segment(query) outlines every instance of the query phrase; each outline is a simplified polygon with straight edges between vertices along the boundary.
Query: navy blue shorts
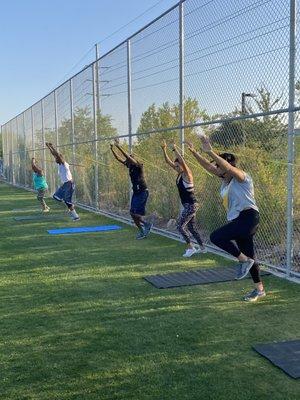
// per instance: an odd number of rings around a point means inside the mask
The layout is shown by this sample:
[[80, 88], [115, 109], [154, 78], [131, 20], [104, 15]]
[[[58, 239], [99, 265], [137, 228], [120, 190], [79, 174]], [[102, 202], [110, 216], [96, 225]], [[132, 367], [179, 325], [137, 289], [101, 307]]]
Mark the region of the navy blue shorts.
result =
[[147, 201], [149, 194], [148, 190], [144, 190], [144, 191], [137, 193], [133, 193], [131, 201], [131, 204], [130, 213], [139, 215], [144, 216], [146, 212], [145, 209]]
[[69, 182], [65, 182], [61, 187], [60, 186], [57, 190], [53, 195], [53, 198], [58, 201], [64, 201], [67, 206], [71, 206], [73, 205], [72, 200], [72, 196], [74, 192], [75, 186], [73, 182], [71, 181], [67, 181]]

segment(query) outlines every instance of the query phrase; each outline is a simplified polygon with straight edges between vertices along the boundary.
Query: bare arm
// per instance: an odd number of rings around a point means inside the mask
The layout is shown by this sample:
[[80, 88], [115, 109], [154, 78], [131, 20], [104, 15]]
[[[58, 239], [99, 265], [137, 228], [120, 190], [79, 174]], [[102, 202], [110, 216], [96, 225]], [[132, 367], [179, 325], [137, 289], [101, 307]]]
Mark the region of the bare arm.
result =
[[37, 166], [35, 162], [35, 158], [32, 158], [31, 160], [31, 164], [32, 170], [36, 173], [40, 175], [44, 174], [43, 173], [42, 169]]
[[227, 172], [228, 172], [240, 182], [244, 182], [245, 178], [246, 175], [244, 171], [237, 168], [233, 166], [213, 151], [212, 147], [207, 137], [203, 135], [203, 136], [200, 137], [202, 144], [203, 151], [204, 151], [218, 164], [220, 168]]
[[130, 156], [120, 145], [118, 140], [116, 138], [115, 142], [115, 146], [127, 160], [129, 160], [132, 164], [137, 165], [138, 163], [135, 159]]
[[45, 143], [48, 148], [53, 156], [54, 156], [62, 165], [65, 161], [62, 155], [59, 153], [58, 152], [54, 147], [52, 143], [47, 142]]
[[173, 147], [173, 151], [175, 152], [176, 158], [178, 158], [179, 161], [182, 167], [184, 172], [188, 179], [189, 183], [193, 183], [193, 177], [192, 173], [190, 169], [186, 163], [183, 157], [180, 153], [178, 148], [174, 142]]
[[127, 160], [125, 159], [126, 160], [121, 159], [117, 153], [115, 151], [113, 146], [115, 145], [111, 144], [110, 147], [113, 154], [116, 160], [123, 164], [125, 164], [123, 163]]
[[176, 170], [174, 162], [170, 159], [167, 153], [167, 146], [165, 140], [164, 140], [161, 145], [166, 163], [175, 170]]
[[191, 153], [202, 167], [207, 171], [217, 176], [219, 176], [219, 174], [216, 167], [213, 165], [205, 158], [198, 153], [191, 142], [186, 142], [188, 146], [188, 148]]

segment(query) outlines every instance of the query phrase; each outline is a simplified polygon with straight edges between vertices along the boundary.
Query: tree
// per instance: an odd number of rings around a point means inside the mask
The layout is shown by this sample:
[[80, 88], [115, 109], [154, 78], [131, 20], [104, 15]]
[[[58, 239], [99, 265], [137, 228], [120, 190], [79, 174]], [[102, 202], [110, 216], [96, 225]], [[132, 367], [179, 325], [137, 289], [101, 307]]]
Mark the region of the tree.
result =
[[[225, 121], [211, 133], [211, 138], [213, 142], [223, 147], [228, 148], [234, 147], [240, 145], [257, 146], [268, 151], [279, 149], [286, 143], [286, 124], [285, 115], [281, 114], [276, 114], [272, 115], [266, 115], [260, 118], [232, 121]], [[267, 113], [271, 111], [275, 108], [281, 108], [285, 106], [282, 100], [282, 96], [273, 98], [270, 92], [265, 87], [257, 88], [257, 96], [252, 98], [255, 104], [255, 108], [246, 104], [246, 114]], [[237, 109], [233, 113], [240, 113]]]

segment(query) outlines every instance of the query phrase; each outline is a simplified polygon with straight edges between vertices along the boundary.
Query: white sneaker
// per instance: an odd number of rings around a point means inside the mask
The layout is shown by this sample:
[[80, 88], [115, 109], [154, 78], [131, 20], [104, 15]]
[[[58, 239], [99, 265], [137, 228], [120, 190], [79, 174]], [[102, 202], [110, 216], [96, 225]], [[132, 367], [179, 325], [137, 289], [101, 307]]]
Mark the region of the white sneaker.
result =
[[79, 221], [80, 219], [80, 218], [75, 210], [71, 211], [69, 211], [69, 214], [73, 221]]
[[203, 254], [207, 253], [207, 248], [206, 247], [202, 248], [199, 246], [197, 246], [196, 251], [197, 255], [199, 253], [203, 253]]
[[196, 253], [197, 252], [196, 248], [188, 248], [184, 254], [183, 253], [183, 257], [190, 257]]
[[45, 214], [46, 213], [50, 211], [50, 207], [46, 206], [46, 208], [42, 210]]

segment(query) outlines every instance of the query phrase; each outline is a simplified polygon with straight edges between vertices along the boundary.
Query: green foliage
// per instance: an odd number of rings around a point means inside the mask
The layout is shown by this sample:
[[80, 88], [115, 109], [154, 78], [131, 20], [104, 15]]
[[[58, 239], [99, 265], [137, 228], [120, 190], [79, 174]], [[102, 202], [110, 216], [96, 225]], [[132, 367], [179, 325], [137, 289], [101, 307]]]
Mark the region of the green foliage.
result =
[[[241, 145], [246, 145], [250, 147], [259, 147], [267, 151], [272, 151], [277, 158], [282, 153], [286, 154], [287, 134], [287, 124], [284, 116], [280, 114], [275, 114], [259, 118], [231, 121], [225, 121], [212, 131], [211, 138], [213, 142], [225, 148], [229, 148]], [[257, 90], [257, 96], [251, 99], [255, 104], [255, 108], [248, 105], [246, 107], [246, 114], [262, 113], [266, 113], [276, 108], [282, 108], [285, 103], [279, 104], [282, 97], [277, 97], [273, 99], [271, 94], [266, 88], [262, 87]], [[235, 114], [241, 114], [237, 109]], [[227, 117], [223, 115], [222, 118]]]

